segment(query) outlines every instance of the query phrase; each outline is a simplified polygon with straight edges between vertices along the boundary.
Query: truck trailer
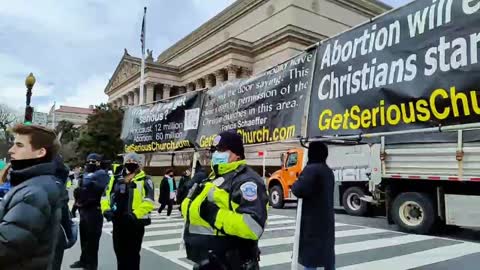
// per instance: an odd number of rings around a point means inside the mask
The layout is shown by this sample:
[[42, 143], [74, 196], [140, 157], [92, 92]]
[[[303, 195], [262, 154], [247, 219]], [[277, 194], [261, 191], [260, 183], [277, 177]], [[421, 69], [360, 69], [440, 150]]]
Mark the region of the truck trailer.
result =
[[[456, 143], [412, 143], [388, 144], [389, 136], [382, 136], [379, 143], [357, 143], [350, 141], [343, 144], [329, 144], [329, 155], [327, 163], [335, 173], [335, 206], [344, 208], [348, 214], [360, 216], [368, 215], [373, 209], [381, 209], [390, 224], [397, 224], [403, 231], [425, 234], [440, 228], [444, 225], [452, 225], [466, 227], [480, 227], [480, 149], [480, 136], [476, 130], [460, 129], [456, 131], [450, 131], [446, 136], [456, 135], [457, 139]], [[303, 160], [306, 156], [308, 149], [296, 148], [285, 152], [282, 156], [283, 163], [282, 168], [273, 174], [268, 180], [270, 203], [273, 207], [282, 208], [285, 201], [295, 200], [290, 188], [301, 172]], [[479, 140], [464, 141], [465, 137], [471, 139], [475, 137]], [[426, 133], [417, 133], [420, 137]]]

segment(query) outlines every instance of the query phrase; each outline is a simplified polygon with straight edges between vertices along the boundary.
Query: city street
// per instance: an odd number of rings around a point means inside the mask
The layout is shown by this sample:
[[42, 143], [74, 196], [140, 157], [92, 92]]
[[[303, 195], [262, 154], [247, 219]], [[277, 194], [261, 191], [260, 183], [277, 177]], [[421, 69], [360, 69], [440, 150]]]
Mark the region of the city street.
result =
[[[71, 265], [92, 268], [98, 263], [98, 270], [137, 269], [184, 270], [193, 268], [183, 242], [185, 226], [178, 204], [189, 198], [193, 201], [185, 209], [192, 225], [187, 233], [189, 257], [214, 270], [227, 263], [233, 268], [257, 268], [257, 259], [262, 270], [303, 270], [298, 261], [343, 270], [480, 270], [480, 44], [480, 0], [274, 0], [94, 1], [8, 1], [0, 9], [0, 217], [0, 270], [69, 269]], [[82, 228], [73, 223], [68, 211], [82, 212]], [[297, 200], [304, 200], [303, 228], [297, 218]], [[191, 246], [210, 255], [195, 254]], [[160, 205], [168, 208], [161, 214], [157, 212]], [[80, 214], [72, 219], [79, 224]], [[198, 235], [191, 241], [190, 232]]]
[[[353, 217], [337, 211], [336, 218], [336, 255], [337, 269], [374, 270], [412, 269], [433, 270], [453, 269], [474, 270], [478, 269], [478, 261], [480, 261], [480, 232], [466, 229], [450, 229], [440, 235], [430, 236], [405, 234], [398, 232], [394, 226], [388, 226], [383, 217]], [[179, 251], [182, 223], [178, 210], [174, 210], [171, 218], [166, 218], [164, 212], [160, 216], [155, 213], [152, 224], [146, 230], [142, 253], [142, 269], [192, 269], [189, 261], [185, 259], [185, 251]], [[295, 222], [295, 206], [280, 210], [272, 209], [269, 214], [269, 223], [260, 243], [262, 253], [261, 264], [261, 269], [290, 269], [291, 255]], [[111, 224], [105, 223], [99, 255], [100, 270], [111, 270], [116, 269], [116, 263], [111, 241]], [[78, 259], [79, 253], [79, 243], [65, 254], [63, 269], [69, 269], [69, 265]]]

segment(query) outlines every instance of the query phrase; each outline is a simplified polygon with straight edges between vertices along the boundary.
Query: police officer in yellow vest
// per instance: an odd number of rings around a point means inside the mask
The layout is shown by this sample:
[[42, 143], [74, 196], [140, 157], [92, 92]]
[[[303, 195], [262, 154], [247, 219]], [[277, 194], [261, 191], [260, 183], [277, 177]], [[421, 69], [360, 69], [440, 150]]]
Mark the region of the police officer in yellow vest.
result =
[[134, 153], [130, 153], [125, 156], [124, 168], [121, 173], [111, 177], [109, 184], [102, 199], [101, 204], [102, 213], [107, 220], [113, 222], [113, 240], [114, 250], [116, 254], [118, 270], [135, 270], [140, 269], [140, 254], [143, 238], [145, 231], [145, 227], [151, 223], [150, 214], [154, 207], [154, 190], [153, 183], [140, 166], [141, 161], [140, 156]]
[[182, 214], [186, 222], [184, 237], [188, 258], [196, 263], [195, 269], [233, 269], [250, 270], [259, 269], [259, 256], [258, 241], [262, 234], [267, 220], [267, 208], [268, 198], [265, 185], [261, 177], [246, 165], [242, 139], [236, 132], [223, 132], [213, 140], [214, 152], [212, 156], [212, 173], [209, 178], [194, 184], [186, 198], [182, 203]]

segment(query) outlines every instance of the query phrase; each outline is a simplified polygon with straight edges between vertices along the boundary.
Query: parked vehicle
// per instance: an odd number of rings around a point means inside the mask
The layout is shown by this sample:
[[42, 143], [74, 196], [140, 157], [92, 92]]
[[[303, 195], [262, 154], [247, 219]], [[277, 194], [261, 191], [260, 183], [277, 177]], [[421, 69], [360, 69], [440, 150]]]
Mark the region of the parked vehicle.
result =
[[267, 184], [268, 189], [269, 193], [269, 201], [271, 206], [275, 208], [283, 208], [285, 201], [292, 200], [296, 199], [291, 191], [291, 187], [297, 179], [303, 168], [304, 149], [300, 148], [295, 148], [281, 154], [281, 168], [273, 173], [269, 178]]
[[[480, 203], [480, 142], [463, 142], [464, 130], [457, 130], [458, 143], [387, 144], [388, 136], [381, 137], [381, 143], [349, 145], [330, 145], [328, 163], [334, 172], [336, 181], [335, 192], [335, 205], [344, 208], [347, 213], [359, 216], [368, 215], [373, 208], [384, 209], [389, 223], [396, 224], [405, 231], [416, 233], [429, 233], [443, 225], [452, 225], [468, 227], [480, 227], [480, 211], [477, 207]], [[306, 150], [300, 149], [291, 149], [281, 156], [284, 161], [281, 169], [274, 173], [268, 180], [270, 203], [275, 208], [282, 208], [285, 201], [296, 200], [289, 189], [300, 173]]]
[[[335, 174], [336, 181], [334, 198], [336, 207], [345, 209], [347, 213], [357, 216], [364, 216], [370, 213], [372, 209], [371, 205], [362, 199], [365, 195], [369, 194], [368, 189], [369, 176], [372, 172], [368, 163], [369, 159], [363, 154], [358, 154], [364, 150], [370, 151], [368, 145], [340, 146], [336, 145], [330, 147], [330, 156], [334, 156], [334, 162], [330, 157], [329, 162]], [[291, 191], [291, 187], [298, 177], [302, 170], [303, 159], [305, 154], [304, 148], [295, 148], [281, 154], [282, 163], [282, 167], [270, 176], [268, 180], [268, 185], [270, 205], [275, 208], [283, 208], [285, 202], [297, 200]], [[357, 153], [355, 156], [350, 153]]]

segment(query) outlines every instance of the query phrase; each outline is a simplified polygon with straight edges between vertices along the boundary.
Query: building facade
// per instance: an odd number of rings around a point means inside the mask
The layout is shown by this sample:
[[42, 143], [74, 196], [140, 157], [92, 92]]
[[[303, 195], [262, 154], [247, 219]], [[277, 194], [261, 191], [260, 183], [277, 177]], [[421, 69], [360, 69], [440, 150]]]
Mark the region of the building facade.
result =
[[[376, 0], [238, 0], [214, 17], [156, 57], [149, 51], [146, 59], [144, 99], [141, 103], [139, 90], [140, 78], [140, 58], [132, 56], [126, 50], [105, 90], [111, 104], [118, 107], [150, 103], [199, 89], [210, 88], [225, 81], [248, 77], [281, 63], [296, 55], [315, 43], [349, 29], [387, 11], [390, 7]], [[274, 163], [279, 163], [277, 154]]]
[[59, 106], [61, 108], [50, 111], [48, 115], [48, 126], [52, 126], [53, 124], [58, 125], [59, 122], [63, 121], [67, 121], [73, 123], [76, 127], [83, 125], [87, 123], [88, 116], [92, 114], [94, 110], [93, 106], [86, 108], [67, 106]]

